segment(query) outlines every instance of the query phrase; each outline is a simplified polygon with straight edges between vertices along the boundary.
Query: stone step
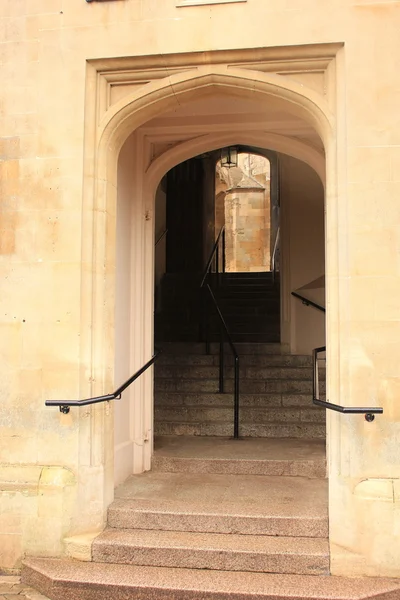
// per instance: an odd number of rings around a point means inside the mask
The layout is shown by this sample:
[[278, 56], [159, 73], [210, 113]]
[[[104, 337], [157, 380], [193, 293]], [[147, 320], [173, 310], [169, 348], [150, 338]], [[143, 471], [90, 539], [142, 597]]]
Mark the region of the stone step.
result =
[[[230, 332], [230, 336], [235, 345], [241, 343], [279, 343], [280, 337], [280, 331], [274, 332], [240, 332]], [[210, 336], [210, 341], [217, 342], [220, 338], [219, 333], [212, 333]]]
[[[266, 311], [264, 314], [249, 314], [246, 309], [243, 309], [238, 312], [230, 310], [226, 310], [222, 313], [228, 326], [233, 327], [240, 325], [252, 325], [257, 322], [261, 326], [280, 326], [279, 309]], [[215, 321], [219, 318], [216, 313], [211, 313], [210, 318], [211, 322]]]
[[247, 318], [264, 319], [270, 317], [279, 322], [280, 314], [280, 308], [278, 304], [274, 303], [269, 305], [261, 304], [259, 306], [255, 306], [252, 304], [248, 306], [244, 305], [236, 305], [228, 303], [224, 304], [220, 302], [220, 309], [225, 319], [233, 318], [236, 320], [243, 316]]
[[[282, 379], [258, 380], [245, 379], [240, 381], [240, 394], [286, 393], [295, 394], [312, 394], [312, 381], [304, 379], [297, 380], [291, 379], [286, 380]], [[193, 392], [197, 393], [206, 392], [217, 393], [219, 389], [218, 379], [203, 379], [199, 378], [193, 379], [186, 378], [176, 379], [155, 377], [154, 388], [156, 392], [160, 391], [173, 392]], [[225, 391], [229, 393], [233, 392], [234, 384], [233, 379], [225, 379]], [[321, 394], [325, 394], [325, 382], [320, 381], [320, 390]]]
[[[240, 356], [240, 364], [244, 366], [287, 367], [285, 366], [296, 367], [312, 367], [312, 357], [307, 355], [273, 354], [258, 355], [256, 354], [244, 354]], [[219, 366], [219, 354], [171, 354], [166, 351], [164, 351], [157, 360], [157, 365], [211, 365]], [[226, 364], [233, 364], [233, 358], [230, 352], [225, 356]]]
[[[326, 418], [324, 410], [318, 407], [304, 408], [275, 408], [271, 407], [267, 408], [252, 408], [242, 406], [240, 410], [240, 423], [243, 425], [250, 423], [269, 424], [286, 424], [315, 423], [324, 424]], [[176, 406], [164, 406], [160, 407], [156, 405], [154, 414], [156, 423], [170, 422], [201, 423], [199, 422], [214, 423], [226, 423], [230, 424], [232, 421], [232, 407], [210, 406], [198, 406], [194, 407]]]
[[155, 450], [152, 462], [152, 471], [175, 473], [212, 474], [258, 475], [321, 478], [326, 477], [325, 440], [309, 439], [305, 440], [295, 439], [248, 438], [236, 440], [227, 438], [211, 437], [160, 436], [155, 438]]
[[328, 534], [327, 495], [327, 481], [323, 479], [300, 477], [217, 474], [166, 473], [151, 471], [146, 473], [129, 477], [115, 492], [116, 499], [110, 506], [108, 512], [108, 526], [119, 529], [141, 529], [206, 533], [283, 536], [288, 537], [307, 537], [326, 538]]
[[[156, 407], [171, 406], [179, 407], [184, 406], [201, 406], [205, 407], [216, 406], [233, 408], [234, 397], [232, 393], [203, 393], [167, 392], [157, 391], [155, 394], [155, 403]], [[278, 393], [250, 394], [240, 393], [240, 407], [257, 407], [267, 409], [270, 407], [298, 407], [313, 408], [312, 399], [312, 394], [286, 394]], [[323, 412], [323, 408], [319, 409]]]
[[[287, 347], [279, 343], [237, 343], [237, 351], [240, 356], [245, 355], [251, 355], [280, 354], [284, 356], [289, 356], [289, 351]], [[186, 354], [205, 354], [206, 350], [206, 344], [203, 342], [164, 342], [162, 346], [164, 353], [183, 355]], [[213, 342], [210, 346], [210, 354], [218, 354], [219, 350], [219, 344]], [[228, 344], [226, 344], [227, 355], [230, 352]]]
[[[313, 372], [311, 367], [307, 366], [271, 366], [240, 364], [241, 379], [264, 380], [280, 379], [307, 380], [312, 381]], [[208, 379], [218, 378], [219, 374], [219, 366], [215, 365], [187, 364], [174, 364], [166, 365], [161, 362], [155, 363], [154, 372], [156, 378], [161, 378]], [[224, 374], [226, 378], [234, 378], [234, 369], [230, 366], [226, 366], [224, 370]]]
[[[244, 423], [241, 420], [239, 430], [241, 437], [268, 438], [290, 438], [313, 439], [325, 439], [326, 435], [326, 429], [325, 424], [308, 422], [300, 423]], [[230, 422], [202, 421], [195, 422], [175, 421], [155, 421], [154, 426], [155, 434], [168, 436], [173, 435], [182, 436], [212, 436], [233, 437], [233, 414]]]
[[130, 599], [145, 600], [278, 600], [398, 600], [400, 592], [400, 583], [394, 579], [372, 578], [316, 577], [312, 575], [291, 575], [184, 569], [122, 565], [88, 562], [84, 563], [68, 559], [29, 558], [24, 561], [21, 580], [54, 600], [126, 600]]
[[322, 539], [245, 535], [142, 530], [120, 530], [109, 528], [93, 541], [92, 559], [98, 562], [160, 567], [178, 567], [188, 569], [202, 569], [272, 573], [287, 573], [313, 575], [327, 575], [329, 571], [329, 546], [327, 540]]

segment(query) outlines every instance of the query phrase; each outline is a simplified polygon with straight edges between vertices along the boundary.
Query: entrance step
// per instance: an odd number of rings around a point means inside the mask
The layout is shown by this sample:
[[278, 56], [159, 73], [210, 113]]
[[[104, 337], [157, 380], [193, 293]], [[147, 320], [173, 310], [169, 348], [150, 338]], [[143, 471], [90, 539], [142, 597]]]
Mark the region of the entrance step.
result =
[[133, 564], [140, 566], [176, 567], [188, 569], [206, 569], [226, 571], [242, 571], [272, 573], [327, 575], [329, 571], [329, 552], [328, 541], [323, 539], [246, 535], [209, 534], [167, 531], [120, 530], [109, 528], [94, 541], [92, 552], [94, 562]]
[[[294, 423], [290, 424], [272, 423], [244, 423], [242, 422], [240, 426], [240, 434], [242, 437], [271, 438], [325, 439], [325, 424], [309, 423]], [[164, 421], [159, 423], [155, 427], [155, 431], [156, 435], [174, 436], [221, 436], [232, 437], [234, 432], [232, 423], [207, 421], [191, 422]]]
[[[229, 407], [233, 409], [234, 398], [232, 393], [227, 393], [221, 394], [217, 393], [173, 392], [163, 392], [161, 391], [157, 393], [157, 406], [161, 407], [166, 406], [180, 406], [197, 407], [201, 406], [205, 407], [210, 406]], [[268, 392], [264, 393], [252, 394], [240, 394], [240, 405], [242, 408], [249, 407], [257, 407], [265, 409], [271, 407], [300, 407], [308, 409], [312, 407], [312, 394]], [[324, 412], [320, 410], [320, 414], [323, 416]]]
[[[248, 355], [268, 355], [272, 354], [279, 355], [288, 355], [288, 349], [279, 343], [260, 343], [244, 342], [236, 344], [237, 351], [239, 356]], [[162, 347], [164, 350], [165, 354], [176, 354], [180, 355], [191, 354], [205, 354], [206, 348], [206, 344], [202, 342], [163, 342]], [[210, 346], [210, 354], [218, 354], [219, 350], [219, 344], [213, 342]], [[228, 344], [226, 344], [227, 354], [229, 353], [229, 349]]]
[[278, 476], [302, 476], [312, 478], [324, 478], [326, 474], [325, 447], [325, 441], [319, 440], [279, 439], [264, 439], [248, 438], [239, 440], [211, 437], [196, 437], [172, 436], [156, 438], [152, 467], [153, 471], [174, 473], [213, 474], [245, 475], [243, 474]]
[[140, 529], [205, 533], [327, 538], [328, 532], [327, 501], [327, 480], [301, 477], [214, 474], [152, 472], [132, 476], [116, 490], [116, 500], [109, 506], [108, 525], [118, 529]]
[[394, 580], [366, 578], [316, 577], [309, 575], [292, 575], [218, 571], [208, 570], [134, 566], [128, 565], [96, 563], [81, 563], [72, 560], [36, 558], [25, 560], [23, 571], [23, 582], [34, 587], [54, 600], [126, 600], [133, 598], [140, 600], [197, 600], [201, 599], [214, 600], [390, 600], [398, 600], [400, 592], [400, 583]]

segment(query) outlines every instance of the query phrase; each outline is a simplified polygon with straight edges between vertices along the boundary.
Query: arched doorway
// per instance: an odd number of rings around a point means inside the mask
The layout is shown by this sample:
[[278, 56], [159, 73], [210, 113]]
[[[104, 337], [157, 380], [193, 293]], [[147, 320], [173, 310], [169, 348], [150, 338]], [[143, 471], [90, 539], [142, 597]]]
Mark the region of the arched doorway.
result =
[[[97, 97], [87, 104], [86, 160], [83, 214], [83, 263], [91, 267], [83, 270], [82, 288], [83, 292], [82, 320], [89, 325], [82, 333], [82, 362], [90, 370], [93, 396], [111, 388], [128, 367], [130, 372], [141, 366], [151, 355], [153, 347], [153, 298], [154, 230], [153, 215], [155, 192], [164, 174], [175, 165], [202, 152], [238, 143], [285, 153], [308, 163], [326, 183], [327, 219], [335, 232], [337, 217], [335, 206], [337, 175], [335, 160], [336, 136], [334, 130], [334, 118], [325, 99], [323, 85], [318, 89], [299, 83], [295, 78], [278, 76], [253, 67], [259, 61], [272, 61], [270, 71], [274, 70], [275, 53], [247, 50], [243, 53], [243, 64], [237, 66], [237, 53], [214, 53], [179, 58], [180, 67], [163, 79], [160, 75], [140, 85], [128, 87], [122, 98], [106, 94], [106, 88], [116, 80], [108, 78], [108, 71], [104, 61], [89, 64], [88, 80]], [[114, 407], [94, 407], [85, 428], [96, 433], [90, 437], [90, 452], [93, 463], [101, 467], [104, 507], [112, 497], [114, 484], [113, 465], [117, 465], [116, 480], [131, 472], [140, 472], [150, 468], [152, 448], [152, 375], [149, 371], [125, 400], [125, 419], [131, 422], [131, 438], [120, 444], [119, 452], [128, 457], [127, 462], [119, 461], [114, 450]], [[130, 266], [135, 265], [135, 274], [119, 271], [127, 286], [132, 280], [128, 321], [121, 320], [123, 331], [135, 331], [124, 344], [118, 339], [117, 314], [124, 314], [119, 303], [117, 268], [116, 211], [122, 187], [118, 185], [118, 159], [124, 143], [130, 144], [135, 154], [135, 163], [128, 160], [132, 185], [130, 193], [135, 227], [131, 232]], [[187, 115], [170, 130], [165, 129], [159, 139], [151, 140], [145, 129], [158, 118], [196, 102], [202, 104], [217, 93], [230, 101], [248, 101], [247, 119], [233, 129], [224, 117], [207, 129], [200, 117], [194, 130], [188, 129]], [[327, 269], [336, 264], [338, 242], [332, 236], [327, 249]], [[334, 60], [337, 48], [318, 49], [319, 60], [325, 51], [324, 68]], [[333, 357], [337, 349], [337, 320], [328, 329]], [[338, 305], [337, 284], [333, 278], [328, 289], [331, 308]], [[113, 69], [127, 70], [126, 60], [113, 63]], [[289, 66], [301, 50], [297, 49], [285, 58]], [[255, 116], [261, 113], [268, 117], [261, 128]], [[120, 356], [125, 356], [119, 372], [113, 367]], [[283, 128], [276, 127], [280, 112]], [[339, 365], [333, 359], [331, 369]], [[215, 110], [206, 114], [215, 117]]]
[[[322, 112], [303, 95], [299, 103], [298, 92], [282, 87], [282, 98], [277, 97], [276, 81], [273, 86], [263, 74], [260, 78], [260, 89], [255, 92], [253, 79], [219, 72], [181, 77], [173, 91], [179, 94], [179, 105], [171, 107], [171, 97], [168, 89], [158, 87], [156, 96], [166, 95], [154, 104], [144, 106], [135, 112], [132, 108], [143, 103], [143, 98], [137, 99], [120, 109], [109, 122], [104, 134], [108, 141], [106, 146], [100, 147], [99, 164], [109, 173], [101, 183], [108, 214], [114, 213], [113, 202], [117, 202], [116, 337], [116, 379], [122, 380], [148, 360], [153, 350], [153, 270], [155, 237], [154, 224], [154, 201], [158, 184], [168, 169], [185, 159], [233, 143], [282, 152], [308, 163], [324, 179], [324, 147], [315, 127], [323, 131], [322, 122], [328, 134], [330, 126]], [[122, 427], [116, 439], [116, 480], [120, 481], [131, 472], [139, 472], [150, 469], [153, 437], [152, 374], [146, 373], [116, 409], [116, 432], [120, 421]], [[282, 312], [290, 322], [291, 304], [288, 287]], [[263, 123], [275, 122], [274, 133], [262, 131]], [[112, 264], [116, 256], [104, 257], [106, 264]], [[120, 155], [116, 151], [125, 137]], [[112, 121], [120, 121], [120, 126], [116, 128]], [[139, 126], [132, 130], [135, 121]], [[132, 225], [127, 233], [127, 223]], [[295, 104], [288, 97], [296, 98]], [[288, 119], [293, 132], [288, 128]]]

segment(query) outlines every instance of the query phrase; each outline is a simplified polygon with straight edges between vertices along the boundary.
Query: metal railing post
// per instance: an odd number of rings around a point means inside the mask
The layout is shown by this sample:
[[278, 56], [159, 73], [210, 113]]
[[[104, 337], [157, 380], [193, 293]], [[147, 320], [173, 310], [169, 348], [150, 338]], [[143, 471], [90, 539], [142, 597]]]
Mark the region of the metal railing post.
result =
[[225, 253], [226, 249], [226, 236], [225, 229], [223, 229], [222, 236], [222, 273], [225, 274], [226, 268], [226, 257]]
[[222, 325], [220, 327], [220, 331], [219, 354], [219, 393], [224, 393], [224, 339]]
[[235, 371], [234, 374], [234, 435], [234, 439], [239, 439], [239, 380], [239, 357], [235, 355], [234, 364]]

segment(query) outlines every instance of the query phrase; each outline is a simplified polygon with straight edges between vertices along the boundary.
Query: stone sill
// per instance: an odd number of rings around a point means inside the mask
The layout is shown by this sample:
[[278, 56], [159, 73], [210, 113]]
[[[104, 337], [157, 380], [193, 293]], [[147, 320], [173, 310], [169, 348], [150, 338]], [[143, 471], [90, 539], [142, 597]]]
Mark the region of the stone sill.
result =
[[179, 0], [181, 1], [177, 1], [176, 6], [179, 7], [193, 6], [206, 5], [219, 4], [230, 3], [243, 2], [247, 2], [247, 0]]

